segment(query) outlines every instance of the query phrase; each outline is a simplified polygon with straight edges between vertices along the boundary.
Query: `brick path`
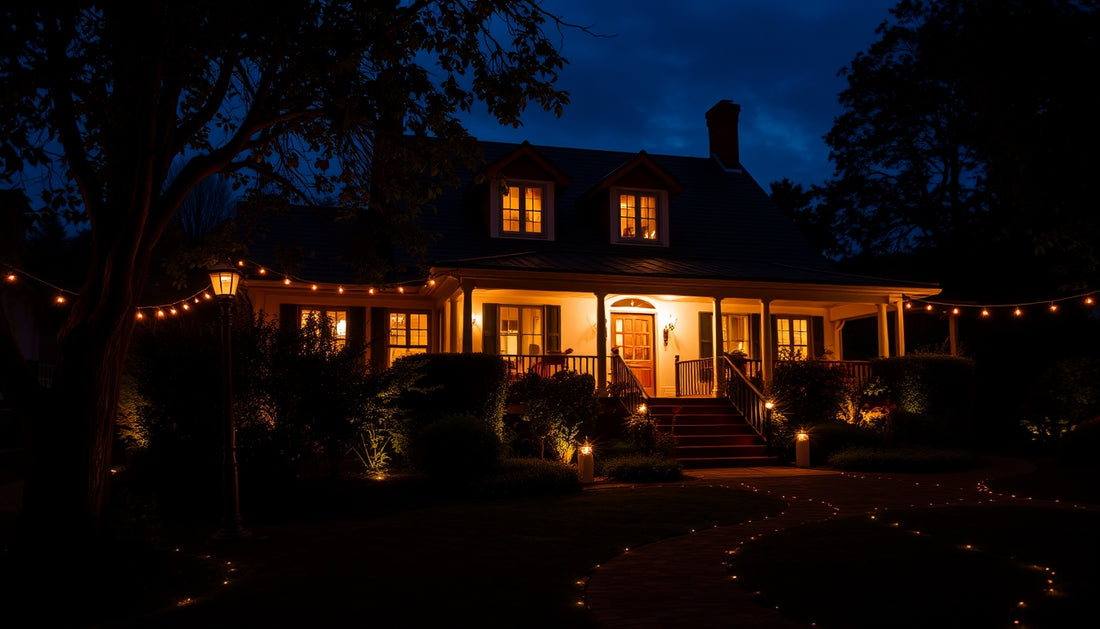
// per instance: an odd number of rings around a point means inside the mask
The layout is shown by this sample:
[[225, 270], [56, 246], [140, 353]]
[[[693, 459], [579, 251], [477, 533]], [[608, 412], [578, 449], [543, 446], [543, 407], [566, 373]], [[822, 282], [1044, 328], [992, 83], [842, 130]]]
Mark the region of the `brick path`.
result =
[[879, 509], [966, 504], [983, 504], [1028, 501], [1023, 498], [993, 495], [984, 486], [984, 481], [1026, 473], [1032, 469], [1028, 463], [1011, 459], [993, 459], [990, 466], [965, 472], [938, 474], [870, 474], [787, 467], [762, 467], [687, 471], [690, 477], [685, 483], [709, 483], [764, 492], [787, 501], [788, 507], [778, 516], [732, 526], [713, 528], [635, 548], [599, 566], [590, 576], [585, 589], [586, 604], [604, 627], [632, 629], [713, 628], [787, 628], [802, 627], [771, 609], [756, 604], [733, 580], [723, 564], [727, 552], [754, 537], [814, 521], [867, 514]]

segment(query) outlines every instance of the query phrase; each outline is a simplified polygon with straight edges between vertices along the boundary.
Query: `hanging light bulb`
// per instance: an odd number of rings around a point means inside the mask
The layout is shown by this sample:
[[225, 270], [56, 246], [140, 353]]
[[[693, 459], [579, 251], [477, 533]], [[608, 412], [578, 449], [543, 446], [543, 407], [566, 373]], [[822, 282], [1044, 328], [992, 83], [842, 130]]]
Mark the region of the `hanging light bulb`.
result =
[[1022, 310], [1017, 306], [1014, 310], [1014, 315], [1018, 317], [1022, 315]]
[[318, 289], [318, 285], [316, 284], [312, 284], [311, 286], [311, 290], [313, 291], [317, 291]]
[[368, 290], [368, 294], [373, 295], [375, 294], [375, 289], [374, 287], [370, 287]]
[[952, 310], [952, 314], [954, 315], [958, 315], [960, 313], [960, 309], [958, 307], [954, 307]]
[[176, 316], [178, 313], [177, 309], [173, 307], [171, 308], [170, 308], [169, 312], [172, 316]]
[[144, 315], [142, 311], [138, 310], [135, 315], [136, 319], [140, 321], [144, 319]]
[[162, 319], [166, 316], [164, 311], [160, 309], [159, 308], [156, 312], [156, 314], [157, 318]]
[[66, 303], [66, 299], [63, 295], [59, 294], [55, 299], [55, 303], [59, 305]]
[[343, 287], [339, 285], [338, 289], [337, 289], [339, 294], [343, 294], [345, 292]]
[[1049, 308], [1052, 313], [1057, 311], [1058, 307], [1058, 305], [1057, 304], [1052, 302], [1049, 307]]
[[6, 276], [7, 281], [10, 282], [15, 282], [17, 278], [16, 274], [13, 272], [9, 272]]
[[398, 292], [402, 294], [404, 293], [404, 288], [403, 286], [399, 286], [398, 288]]
[[908, 309], [912, 309], [912, 302], [908, 301], [906, 302], [905, 303], [905, 308]]
[[1090, 295], [1085, 298], [1085, 304], [1090, 306], [1094, 304], [1094, 298]]
[[988, 309], [984, 308], [983, 308], [981, 312], [981, 317], [986, 317], [990, 316], [990, 313]]
[[284, 277], [284, 282], [283, 280], [284, 285], [290, 285], [291, 283], [291, 281], [289, 277], [287, 276], [288, 277]]
[[258, 271], [258, 274], [261, 275], [266, 275], [266, 269], [262, 267], [260, 267]]
[[933, 308], [932, 304], [927, 304], [925, 308], [929, 312], [933, 310]]

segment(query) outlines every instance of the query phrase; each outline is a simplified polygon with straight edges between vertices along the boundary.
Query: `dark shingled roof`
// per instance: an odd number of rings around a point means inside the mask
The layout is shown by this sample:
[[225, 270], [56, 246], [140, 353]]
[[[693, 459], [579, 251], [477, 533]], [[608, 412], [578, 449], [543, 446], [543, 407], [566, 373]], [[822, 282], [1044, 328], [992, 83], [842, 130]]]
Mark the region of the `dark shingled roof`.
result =
[[[461, 187], [447, 191], [421, 214], [421, 226], [439, 236], [421, 261], [396, 251], [397, 259], [412, 268], [420, 264], [442, 267], [521, 269], [564, 272], [809, 283], [906, 286], [909, 282], [861, 277], [838, 273], [771, 201], [769, 196], [746, 171], [727, 171], [711, 158], [647, 154], [648, 159], [684, 188], [680, 194], [671, 195], [668, 247], [611, 243], [606, 228], [607, 206], [577, 201], [606, 177], [639, 155], [633, 153], [541, 146], [530, 147], [570, 178], [569, 184], [556, 190], [555, 241], [490, 237], [481, 200], [470, 195], [476, 172], [463, 173]], [[340, 250], [350, 227], [322, 220], [337, 210], [302, 209], [273, 223], [267, 239], [250, 248], [250, 255], [259, 262], [273, 265], [275, 244], [298, 244], [315, 254], [304, 261], [301, 276], [315, 281], [352, 282], [356, 280]], [[484, 141], [485, 165], [500, 160], [522, 145]]]

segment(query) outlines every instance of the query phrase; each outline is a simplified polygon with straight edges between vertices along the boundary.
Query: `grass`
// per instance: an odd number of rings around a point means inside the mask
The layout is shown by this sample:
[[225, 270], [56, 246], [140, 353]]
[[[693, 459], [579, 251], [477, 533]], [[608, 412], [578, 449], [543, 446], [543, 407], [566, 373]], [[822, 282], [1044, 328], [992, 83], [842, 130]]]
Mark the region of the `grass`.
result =
[[245, 617], [249, 626], [317, 626], [344, 623], [405, 627], [474, 622], [480, 626], [517, 627], [596, 626], [588, 611], [579, 604], [584, 578], [596, 565], [630, 548], [705, 527], [734, 523], [779, 512], [782, 502], [751, 492], [715, 486], [656, 486], [633, 489], [609, 489], [511, 501], [445, 502], [423, 507], [389, 504], [372, 514], [360, 505], [344, 516], [288, 518], [270, 514], [270, 523], [246, 522], [254, 536], [232, 545], [196, 540], [184, 545], [181, 558], [200, 562], [187, 565], [194, 584], [171, 578], [168, 591], [136, 591], [136, 584], [149, 577], [135, 574], [112, 589], [121, 607], [138, 594], [148, 597], [142, 614], [131, 605], [125, 617], [112, 617], [111, 627], [199, 627], [238, 626]]
[[1100, 526], [1100, 513], [1026, 507], [958, 507], [904, 511], [817, 523], [766, 536], [732, 556], [729, 563], [740, 584], [765, 605], [774, 606], [793, 619], [825, 628], [1008, 627], [1019, 621], [1023, 627], [1073, 627], [1100, 594], [1096, 532]]

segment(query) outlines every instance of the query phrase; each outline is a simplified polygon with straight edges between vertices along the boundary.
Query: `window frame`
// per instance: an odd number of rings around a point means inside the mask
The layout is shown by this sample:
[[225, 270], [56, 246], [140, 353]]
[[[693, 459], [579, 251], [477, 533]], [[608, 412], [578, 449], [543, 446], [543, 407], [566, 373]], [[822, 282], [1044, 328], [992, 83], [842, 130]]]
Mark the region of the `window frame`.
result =
[[[396, 359], [404, 356], [425, 353], [429, 352], [431, 345], [431, 312], [427, 310], [390, 308], [386, 310], [386, 357], [388, 364], [392, 365]], [[414, 316], [424, 316], [424, 325], [423, 329], [424, 345], [412, 344], [412, 318]], [[393, 319], [394, 315], [405, 315], [404, 334], [405, 344], [393, 344], [394, 334]], [[394, 355], [395, 349], [402, 349], [405, 351], [398, 356]]]
[[[334, 344], [337, 349], [342, 349], [347, 346], [348, 342], [350, 311], [348, 307], [334, 306], [306, 305], [300, 305], [297, 309], [296, 329], [300, 331], [304, 329], [307, 318], [312, 313], [317, 313], [318, 318], [332, 320], [331, 331]], [[343, 313], [344, 334], [339, 333], [339, 320], [334, 313]]]
[[[550, 181], [523, 179], [498, 179], [491, 182], [490, 202], [490, 226], [491, 236], [497, 238], [547, 240], [554, 240], [554, 208], [555, 202], [554, 183]], [[519, 187], [521, 207], [519, 209], [520, 231], [505, 231], [504, 226], [504, 205], [505, 191], [512, 187]], [[526, 191], [534, 188], [540, 189], [542, 193], [541, 224], [541, 232], [531, 232], [524, 230], [527, 222]]]
[[[774, 325], [773, 330], [774, 336], [775, 356], [780, 360], [812, 360], [815, 345], [813, 335], [813, 325], [811, 316], [777, 315], [774, 318]], [[794, 325], [795, 321], [801, 321], [805, 326], [805, 345], [795, 345], [792, 341], [781, 345], [780, 338], [780, 326], [783, 321], [791, 324], [789, 331], [790, 340], [793, 341], [795, 334]], [[789, 355], [783, 358], [779, 358], [784, 349], [790, 350]], [[800, 355], [794, 353], [794, 348], [804, 348]]]
[[[667, 247], [669, 242], [668, 190], [628, 187], [612, 187], [610, 191], [609, 206], [609, 213], [611, 242], [615, 244], [623, 244], [647, 246], [662, 246]], [[653, 197], [655, 201], [655, 206], [656, 237], [649, 239], [636, 236], [622, 236], [621, 197], [624, 195], [634, 196], [636, 209], [640, 206], [638, 199], [645, 197]], [[640, 231], [642, 218], [641, 212], [636, 210], [634, 219], [635, 234]]]

